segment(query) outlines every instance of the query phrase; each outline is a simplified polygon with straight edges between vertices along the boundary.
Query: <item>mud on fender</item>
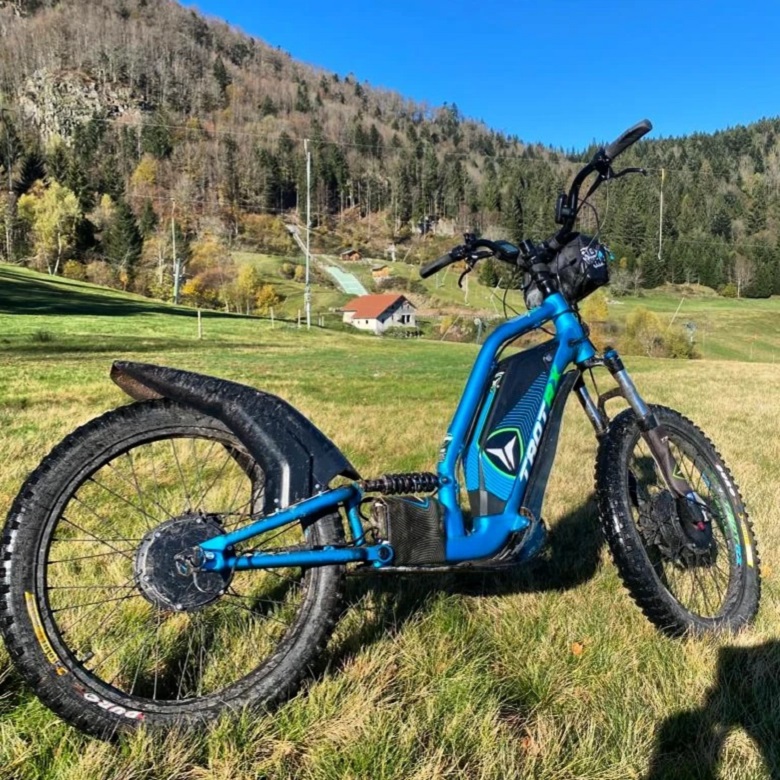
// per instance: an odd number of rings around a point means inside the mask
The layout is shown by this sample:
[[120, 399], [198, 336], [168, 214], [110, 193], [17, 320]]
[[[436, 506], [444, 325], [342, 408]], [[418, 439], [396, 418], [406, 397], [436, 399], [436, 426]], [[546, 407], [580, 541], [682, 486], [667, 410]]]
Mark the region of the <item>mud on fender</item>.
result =
[[162, 366], [117, 360], [111, 367], [110, 378], [135, 401], [165, 398], [185, 404], [220, 421], [236, 435], [265, 473], [265, 512], [286, 506], [309, 496], [338, 476], [359, 480], [359, 474], [335, 444], [301, 413], [279, 397], [242, 384], [206, 375]]

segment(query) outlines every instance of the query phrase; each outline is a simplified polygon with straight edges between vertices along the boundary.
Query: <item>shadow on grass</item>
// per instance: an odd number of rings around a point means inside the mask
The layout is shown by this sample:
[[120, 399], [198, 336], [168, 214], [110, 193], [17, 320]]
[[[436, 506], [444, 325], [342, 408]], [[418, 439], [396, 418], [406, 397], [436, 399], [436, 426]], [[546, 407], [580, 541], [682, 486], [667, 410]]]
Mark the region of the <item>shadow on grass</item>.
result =
[[[551, 532], [547, 549], [537, 561], [514, 570], [498, 570], [492, 573], [463, 572], [407, 576], [397, 575], [372, 575], [351, 578], [348, 583], [347, 609], [354, 609], [360, 619], [357, 627], [329, 649], [315, 665], [315, 679], [329, 669], [340, 669], [345, 661], [387, 634], [400, 631], [407, 621], [426, 612], [438, 593], [484, 596], [566, 590], [587, 582], [597, 571], [603, 541], [598, 527], [594, 500], [590, 499], [560, 520]], [[29, 702], [29, 694], [20, 677], [12, 670], [7, 670], [8, 678], [0, 677], [3, 688], [0, 698], [0, 717]], [[169, 676], [155, 680], [153, 676], [139, 681], [139, 693], [148, 693], [156, 688], [157, 693], [177, 694], [186, 661], [174, 654]], [[370, 608], [364, 610], [362, 604], [368, 595], [376, 595]], [[507, 710], [506, 719], [515, 718], [513, 706]], [[179, 653], [188, 647], [184, 644]]]
[[579, 586], [592, 578], [598, 569], [603, 540], [592, 495], [577, 508], [562, 518], [550, 532], [546, 549], [537, 560], [515, 568], [478, 572], [463, 571], [443, 573], [387, 574], [370, 574], [353, 577], [348, 582], [347, 607], [359, 610], [367, 594], [375, 594], [376, 606], [366, 611], [359, 628], [334, 647], [326, 661], [330, 667], [339, 667], [349, 657], [389, 633], [398, 632], [409, 619], [425, 612], [433, 596], [439, 593], [458, 594], [470, 596], [490, 596], [567, 590]]
[[645, 780], [665, 780], [675, 778], [695, 778], [699, 780], [714, 780], [720, 776], [719, 763], [726, 739], [733, 730], [742, 729], [750, 736], [762, 754], [767, 774], [773, 780], [780, 780], [780, 660], [780, 641], [772, 641], [753, 647], [724, 647], [719, 650], [716, 679], [698, 708], [680, 712], [663, 721], [657, 729], [655, 750]]
[[[2, 289], [0, 296], [0, 314], [83, 315], [120, 317], [138, 314], [165, 314], [193, 318], [197, 317], [194, 309], [179, 308], [165, 303], [127, 297], [119, 291], [109, 289], [97, 290], [92, 286], [75, 280], [64, 280], [60, 277], [39, 278], [5, 267], [0, 270], [0, 282]], [[202, 317], [210, 319], [229, 317], [255, 319], [244, 315], [203, 310]]]
[[243, 349], [260, 350], [268, 347], [268, 345], [255, 342], [221, 341], [175, 339], [147, 337], [141, 336], [135, 339], [128, 337], [113, 338], [109, 337], [98, 340], [79, 339], [75, 337], [57, 338], [51, 341], [38, 342], [30, 340], [25, 342], [18, 337], [14, 339], [0, 338], [0, 355], [14, 356], [51, 361], [72, 359], [74, 355], [94, 354], [99, 355], [107, 354], [111, 356], [129, 353], [134, 354], [201, 351], [214, 349], [216, 345], [221, 349]]

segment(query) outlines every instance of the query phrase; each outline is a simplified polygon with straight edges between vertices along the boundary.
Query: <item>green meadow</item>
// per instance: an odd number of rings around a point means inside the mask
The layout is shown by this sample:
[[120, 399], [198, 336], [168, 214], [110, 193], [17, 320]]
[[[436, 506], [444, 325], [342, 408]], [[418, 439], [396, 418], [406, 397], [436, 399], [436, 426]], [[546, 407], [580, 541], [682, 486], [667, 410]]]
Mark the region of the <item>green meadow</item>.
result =
[[[600, 534], [593, 499], [593, 467], [597, 441], [578, 405], [570, 403], [543, 513], [552, 531], [549, 546], [539, 561], [512, 574], [350, 578], [347, 611], [320, 663], [296, 697], [273, 712], [227, 720], [202, 734], [136, 735], [114, 746], [82, 736], [43, 707], [15, 673], [0, 646], [0, 778], [232, 778], [478, 779], [769, 778], [780, 776], [780, 617], [778, 611], [780, 468], [780, 366], [780, 301], [728, 301], [694, 296], [685, 298], [677, 316], [704, 334], [703, 361], [625, 359], [646, 399], [675, 408], [693, 419], [715, 442], [742, 489], [757, 532], [763, 572], [763, 602], [755, 626], [739, 635], [674, 641], [659, 634], [644, 618], [623, 589]], [[4, 516], [27, 474], [66, 433], [100, 413], [129, 401], [107, 376], [113, 359], [160, 363], [240, 381], [277, 394], [299, 408], [341, 447], [363, 476], [431, 468], [477, 349], [476, 345], [375, 337], [204, 311], [200, 340], [196, 312], [80, 283], [43, 277], [14, 267], [0, 266], [0, 513]], [[682, 297], [667, 291], [610, 305], [617, 320], [639, 304], [671, 319]]]

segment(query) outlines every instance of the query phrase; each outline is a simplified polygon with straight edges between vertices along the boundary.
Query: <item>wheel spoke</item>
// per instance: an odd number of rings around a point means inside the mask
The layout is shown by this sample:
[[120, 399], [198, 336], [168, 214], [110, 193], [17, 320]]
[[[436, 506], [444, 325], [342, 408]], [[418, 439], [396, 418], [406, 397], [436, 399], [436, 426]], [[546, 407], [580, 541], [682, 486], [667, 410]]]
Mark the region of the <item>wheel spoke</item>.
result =
[[67, 606], [50, 610], [51, 614], [92, 606], [119, 601], [125, 601], [131, 598], [141, 598], [141, 594], [131, 594], [124, 596], [105, 599], [102, 600]]
[[[232, 606], [246, 611], [257, 617], [261, 616], [265, 619], [269, 619], [287, 627], [287, 623], [272, 616], [265, 613], [258, 613], [258, 611], [252, 607], [233, 601]], [[256, 603], [269, 603], [281, 605], [281, 602], [257, 598]], [[225, 595], [235, 599], [248, 598], [228, 591]]]
[[161, 611], [157, 609], [156, 616], [155, 641], [154, 658], [154, 682], [152, 700], [157, 701], [157, 694], [159, 670], [159, 655], [160, 635], [161, 615]]
[[230, 452], [226, 450], [225, 453], [225, 458], [217, 474], [213, 479], [211, 483], [208, 484], [206, 488], [197, 500], [196, 504], [194, 508], [198, 508], [208, 494], [219, 481], [223, 474], [226, 467], [232, 460]]
[[[101, 558], [116, 555], [116, 552], [113, 547], [111, 552], [99, 553], [53, 560], [48, 561], [48, 565], [50, 566], [55, 564], [70, 563], [83, 560]], [[125, 552], [133, 552], [129, 550]]]
[[186, 482], [183, 471], [180, 464], [174, 438], [167, 439], [170, 443], [177, 469], [181, 479], [181, 484], [184, 491], [187, 502], [187, 510], [191, 512], [194, 508], [193, 505]]
[[108, 542], [93, 534], [62, 515], [61, 520], [67, 523], [83, 533], [84, 533], [92, 537], [95, 541], [108, 547], [116, 553], [132, 561], [132, 557], [125, 551], [120, 550]]
[[192, 651], [192, 640], [193, 632], [188, 630], [187, 650], [180, 674], [177, 688], [176, 699], [180, 701], [182, 688], [186, 675], [189, 661]]
[[[135, 437], [132, 444], [109, 455], [63, 501], [60, 516], [52, 519], [45, 561], [46, 610], [56, 628], [57, 641], [67, 645], [69, 657], [92, 676], [134, 700], [175, 703], [207, 696], [218, 696], [254, 670], [288, 637], [310, 595], [301, 582], [301, 567], [230, 573], [223, 588], [202, 583], [193, 591], [191, 578], [180, 583], [168, 577], [158, 555], [177, 555], [176, 542], [199, 530], [225, 528], [227, 518], [240, 525], [258, 517], [264, 488], [262, 470], [229, 433], [199, 427], [175, 429], [178, 421], [166, 425], [164, 436], [150, 428], [146, 439]], [[306, 535], [300, 523], [291, 523], [260, 538], [257, 550], [273, 551], [305, 547]], [[137, 559], [139, 544], [148, 544], [143, 572]], [[181, 588], [183, 610], [166, 609], [166, 604], [176, 604], [177, 588]], [[182, 522], [180, 538], [174, 524]]]
[[46, 591], [63, 590], [108, 590], [127, 589], [131, 589], [135, 587], [134, 585], [97, 585], [93, 586], [47, 586]]
[[[203, 458], [198, 458], [196, 454], [196, 439], [190, 439], [192, 458], [196, 468], [197, 474], [197, 486], [201, 487], [204, 481], [203, 476], [203, 467], [202, 463], [208, 463], [211, 453], [217, 442], [211, 441], [207, 451]], [[208, 491], [205, 492], [196, 502], [192, 510], [197, 510]]]
[[[61, 636], [72, 633], [73, 629], [87, 618], [95, 614], [98, 610], [100, 605], [98, 605], [77, 619], [72, 623], [60, 631]], [[110, 610], [108, 615], [103, 617], [101, 621], [101, 625], [106, 626], [108, 625], [108, 617], [112, 616], [119, 608], [122, 602], [120, 601]], [[127, 582], [122, 584], [127, 584], [133, 581], [135, 577], [131, 577]], [[124, 598], [127, 599], [132, 598], [135, 594], [130, 594]]]
[[[104, 665], [110, 658], [115, 657], [118, 652], [126, 647], [132, 642], [137, 639], [137, 635], [133, 634], [122, 642], [116, 645], [116, 647], [108, 653], [102, 657], [102, 659], [90, 669], [88, 669], [92, 674], [96, 673], [97, 669]], [[148, 638], [143, 642], [143, 647], [139, 648], [137, 669], [140, 668], [140, 664], [143, 662], [144, 656], [143, 651], [148, 643]]]
[[[711, 520], [712, 546], [710, 550], [697, 548], [682, 525], [678, 500], [669, 496], [669, 491], [645, 442], [637, 432], [628, 462], [629, 475], [626, 485], [632, 515], [648, 558], [664, 588], [686, 609], [702, 617], [718, 618], [728, 600], [733, 576], [733, 541], [723, 518], [722, 501], [728, 500], [705, 454], [698, 445], [668, 428], [670, 450], [687, 482], [702, 501], [702, 510], [707, 512]], [[631, 490], [635, 490], [636, 507], [632, 496]]]
[[[145, 653], [150, 644], [153, 639], [154, 635], [150, 633], [144, 640], [142, 646], [138, 649], [137, 656], [137, 660], [135, 666], [135, 670], [129, 693], [132, 696], [135, 690], [142, 665], [146, 657]], [[109, 682], [110, 686], [114, 683], [121, 672], [112, 678]]]
[[161, 521], [150, 515], [143, 509], [127, 499], [92, 477], [90, 477], [89, 481], [96, 485], [135, 510], [152, 523], [146, 527], [150, 530]]

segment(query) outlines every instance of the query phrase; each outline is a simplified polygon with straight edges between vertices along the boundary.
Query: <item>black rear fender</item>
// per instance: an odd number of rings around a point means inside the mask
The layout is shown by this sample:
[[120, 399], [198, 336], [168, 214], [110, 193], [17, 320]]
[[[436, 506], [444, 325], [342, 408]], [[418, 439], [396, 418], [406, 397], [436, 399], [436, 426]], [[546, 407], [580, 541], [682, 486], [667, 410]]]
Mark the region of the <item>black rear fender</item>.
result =
[[112, 365], [111, 378], [123, 391], [136, 400], [167, 398], [190, 406], [219, 420], [235, 434], [265, 473], [265, 512], [285, 507], [324, 488], [338, 475], [359, 480], [359, 474], [337, 447], [316, 426], [297, 410], [277, 396], [237, 383], [197, 373], [148, 364], [118, 361]]

